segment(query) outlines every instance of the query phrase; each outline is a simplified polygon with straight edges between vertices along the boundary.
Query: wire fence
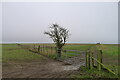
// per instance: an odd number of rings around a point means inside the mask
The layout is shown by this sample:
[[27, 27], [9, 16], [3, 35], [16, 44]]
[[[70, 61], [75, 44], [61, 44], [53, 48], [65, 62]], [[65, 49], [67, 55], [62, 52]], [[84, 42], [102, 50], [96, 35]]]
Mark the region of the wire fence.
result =
[[[72, 50], [61, 49], [61, 60], [62, 60], [72, 57], [79, 56], [81, 58], [85, 59], [86, 68], [90, 69], [94, 69], [92, 68], [97, 67], [97, 68], [100, 72], [103, 68], [108, 70], [110, 72], [115, 75], [117, 75], [114, 71], [109, 68], [104, 64], [103, 63], [103, 55], [102, 57], [103, 53], [102, 51], [99, 47], [98, 49], [98, 46], [94, 46], [92, 47], [88, 50], [86, 51]], [[28, 45], [24, 45], [18, 44], [20, 46], [24, 48], [24, 49], [28, 49], [28, 50], [41, 55], [51, 58], [57, 58], [57, 52], [58, 52], [56, 47], [52, 46], [40, 45], [30, 45], [32, 46]]]
[[[57, 48], [53, 46], [39, 45], [31, 45], [17, 44], [20, 46], [24, 48], [24, 49], [28, 49], [28, 50], [42, 55], [50, 58], [57, 58]], [[61, 49], [61, 58], [59, 59], [63, 60], [67, 58], [78, 56], [85, 58], [85, 51], [73, 50], [71, 50]]]

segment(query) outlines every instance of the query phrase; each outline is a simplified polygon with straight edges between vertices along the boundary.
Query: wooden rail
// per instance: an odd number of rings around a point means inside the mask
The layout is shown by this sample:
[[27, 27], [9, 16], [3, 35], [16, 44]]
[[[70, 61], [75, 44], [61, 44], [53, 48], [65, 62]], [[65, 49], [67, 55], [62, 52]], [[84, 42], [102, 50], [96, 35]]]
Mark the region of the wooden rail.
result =
[[91, 57], [93, 59], [97, 62], [103, 67], [113, 74], [117, 75], [116, 74], [116, 73], [111, 70], [103, 64], [96, 59], [97, 58]]
[[[97, 46], [95, 47], [93, 47], [88, 50], [87, 49], [86, 56], [86, 68], [91, 69], [93, 69], [94, 65], [95, 67], [95, 62], [98, 64], [96, 65], [98, 70], [101, 71], [104, 67], [106, 69], [111, 73], [115, 75], [117, 75], [117, 74], [104, 65], [102, 59], [102, 51], [100, 48], [99, 50]], [[95, 58], [95, 56], [96, 54], [97, 58]]]
[[[96, 47], [91, 47], [90, 49], [86, 51], [86, 68], [91, 69], [95, 68], [93, 67], [96, 66], [98, 67], [97, 68], [100, 72], [104, 67], [106, 69], [111, 73], [115, 75], [117, 75], [117, 74], [104, 65], [102, 59], [102, 50], [97, 48], [99, 47], [97, 46], [98, 47], [94, 46]], [[31, 48], [28, 46], [23, 45], [19, 44], [17, 44], [25, 49], [27, 49], [35, 52], [42, 55], [47, 57], [51, 55], [56, 56], [52, 53], [54, 52], [55, 54], [57, 51], [56, 52], [56, 47], [48, 46], [39, 46], [41, 45], [37, 46], [34, 46]], [[67, 51], [76, 52], [83, 52], [85, 51], [71, 50], [66, 50], [62, 49], [63, 53], [65, 50], [65, 54]], [[95, 61], [97, 64], [97, 65], [96, 64], [95, 66]], [[44, 54], [47, 53], [49, 54]], [[95, 57], [96, 54], [96, 59]]]

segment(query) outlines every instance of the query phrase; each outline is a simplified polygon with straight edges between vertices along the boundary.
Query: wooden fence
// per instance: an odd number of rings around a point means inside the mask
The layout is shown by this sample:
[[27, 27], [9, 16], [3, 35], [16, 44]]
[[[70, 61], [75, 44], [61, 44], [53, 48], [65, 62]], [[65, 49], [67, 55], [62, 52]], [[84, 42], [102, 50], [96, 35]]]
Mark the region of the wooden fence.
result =
[[27, 45], [21, 44], [17, 44], [17, 45], [22, 47], [23, 48], [28, 50], [34, 53], [36, 53], [46, 57], [52, 57], [53, 58], [54, 57], [55, 59], [56, 53], [56, 47], [52, 46], [48, 46], [40, 45]]
[[[20, 46], [24, 48], [24, 49], [28, 49], [29, 51], [34, 52], [40, 54], [44, 56], [54, 58], [52, 57], [57, 58], [57, 52], [58, 52], [56, 47], [54, 46], [40, 45], [33, 45], [35, 44], [31, 45], [17, 44]], [[79, 56], [84, 55], [82, 53], [86, 54], [85, 53], [85, 51], [73, 50], [62, 49], [61, 52], [61, 59], [65, 59], [73, 56]]]
[[106, 69], [113, 74], [117, 75], [117, 74], [105, 66], [103, 63], [102, 53], [103, 53], [101, 49], [98, 48], [98, 46], [93, 46], [95, 47], [92, 47], [88, 50], [86, 52], [86, 68], [90, 69], [94, 69], [92, 68], [97, 67], [97, 68], [100, 72], [104, 67]]
[[[92, 68], [97, 67], [97, 68], [100, 72], [104, 67], [106, 69], [113, 74], [117, 75], [117, 74], [104, 65], [103, 62], [102, 53], [103, 53], [101, 49], [99, 48], [97, 47], [99, 46], [94, 46], [89, 49], [90, 50], [85, 51], [71, 50], [66, 50], [62, 49], [62, 57], [67, 58], [70, 56], [68, 55], [72, 56], [69, 54], [73, 54], [71, 55], [76, 56], [81, 55], [81, 53], [85, 53], [83, 54], [87, 53], [86, 54], [84, 58], [86, 58], [86, 60], [84, 61], [86, 61], [85, 65], [86, 63], [86, 68], [90, 69], [94, 69]], [[18, 44], [20, 46], [24, 48], [25, 49], [27, 49], [31, 51], [42, 55], [47, 57], [51, 57], [54, 58], [52, 57], [56, 58], [57, 54], [57, 50], [56, 47], [40, 45], [36, 46], [35, 45], [31, 47], [26, 45], [22, 45]]]
[[32, 47], [31, 51], [35, 51], [39, 54], [43, 55], [47, 57], [55, 58], [56, 56], [56, 47], [48, 46], [38, 45], [40, 46], [34, 46], [34, 50]]
[[[39, 45], [38, 47], [34, 49], [36, 51], [41, 54], [43, 54], [47, 56], [57, 58], [57, 52], [58, 52], [56, 47], [49, 46], [45, 46], [41, 45], [42, 46]], [[71, 50], [67, 50], [63, 49], [61, 51], [61, 59], [65, 59], [73, 56], [80, 56], [81, 54], [82, 53], [86, 51]]]

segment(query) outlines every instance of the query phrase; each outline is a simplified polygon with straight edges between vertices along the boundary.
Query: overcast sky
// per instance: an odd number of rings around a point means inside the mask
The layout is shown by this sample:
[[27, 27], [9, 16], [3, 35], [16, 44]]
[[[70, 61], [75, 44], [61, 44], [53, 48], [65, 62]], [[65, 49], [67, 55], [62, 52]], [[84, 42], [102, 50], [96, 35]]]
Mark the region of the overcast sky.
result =
[[49, 30], [49, 26], [53, 23], [57, 23], [61, 26], [66, 28], [69, 29], [71, 35], [68, 41], [68, 42], [79, 43], [83, 42], [84, 43], [94, 43], [98, 42], [105, 43], [117, 43], [118, 41], [118, 3], [112, 2], [102, 2], [104, 3], [96, 2], [76, 2], [78, 3], [72, 2], [63, 2], [65, 3], [59, 2], [58, 3], [52, 2], [27, 2], [7, 2], [2, 4], [2, 19], [3, 27], [2, 31], [3, 35], [2, 38], [3, 42], [52, 42], [52, 41], [47, 35], [43, 34], [44, 32]]

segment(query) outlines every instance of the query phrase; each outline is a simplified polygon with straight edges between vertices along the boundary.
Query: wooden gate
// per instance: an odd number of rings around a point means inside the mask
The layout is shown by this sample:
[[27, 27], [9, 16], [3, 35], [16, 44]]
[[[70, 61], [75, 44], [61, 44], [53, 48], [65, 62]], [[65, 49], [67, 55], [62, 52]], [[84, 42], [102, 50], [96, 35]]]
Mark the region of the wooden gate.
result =
[[90, 69], [94, 69], [92, 68], [97, 67], [97, 68], [100, 72], [104, 67], [106, 69], [113, 74], [118, 75], [114, 73], [116, 72], [114, 72], [108, 68], [103, 64], [102, 51], [99, 46], [99, 45], [96, 46], [94, 46], [90, 48], [90, 49], [86, 51], [86, 68]]

